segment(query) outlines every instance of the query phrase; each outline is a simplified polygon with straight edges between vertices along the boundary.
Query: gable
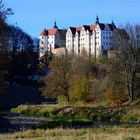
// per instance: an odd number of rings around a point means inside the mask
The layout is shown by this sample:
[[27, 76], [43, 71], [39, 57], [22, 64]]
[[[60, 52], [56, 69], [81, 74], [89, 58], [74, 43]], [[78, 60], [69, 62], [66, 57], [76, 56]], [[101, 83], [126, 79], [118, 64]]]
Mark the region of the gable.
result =
[[110, 27], [107, 25], [106, 24], [104, 30], [106, 30], [110, 31]]
[[95, 30], [101, 30], [100, 26], [99, 25], [98, 23]]
[[69, 28], [66, 33], [67, 34], [72, 34], [71, 29]]

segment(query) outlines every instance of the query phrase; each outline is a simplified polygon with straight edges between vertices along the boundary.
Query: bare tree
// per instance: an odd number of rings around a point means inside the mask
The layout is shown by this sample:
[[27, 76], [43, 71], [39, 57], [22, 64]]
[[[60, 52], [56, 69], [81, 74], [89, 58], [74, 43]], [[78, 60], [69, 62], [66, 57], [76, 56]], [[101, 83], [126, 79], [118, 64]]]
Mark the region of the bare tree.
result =
[[115, 37], [115, 41], [113, 45], [116, 47], [116, 45], [119, 49], [119, 56], [123, 65], [125, 73], [125, 77], [127, 86], [128, 96], [130, 102], [133, 101], [135, 92], [135, 85], [136, 71], [138, 64], [139, 59], [138, 58], [139, 55], [138, 54], [140, 47], [140, 25], [136, 25], [134, 26], [129, 24], [127, 25], [126, 25], [125, 29], [117, 30], [116, 33]]

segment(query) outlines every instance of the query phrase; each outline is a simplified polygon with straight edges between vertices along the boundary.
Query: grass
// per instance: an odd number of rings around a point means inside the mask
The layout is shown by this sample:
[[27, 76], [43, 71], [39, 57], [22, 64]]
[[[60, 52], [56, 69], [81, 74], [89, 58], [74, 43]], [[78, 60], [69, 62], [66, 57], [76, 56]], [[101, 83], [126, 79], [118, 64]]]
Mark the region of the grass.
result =
[[13, 112], [22, 113], [20, 114], [28, 116], [43, 117], [50, 117], [53, 113], [56, 109], [57, 111], [58, 106], [54, 105], [45, 105], [47, 106], [43, 105], [45, 106], [33, 105], [21, 105], [15, 108], [13, 108], [9, 111]]
[[37, 124], [33, 124], [31, 125], [31, 129], [35, 129], [34, 130], [39, 128], [40, 129], [45, 129], [45, 130], [49, 128], [69, 128], [78, 127], [89, 126], [93, 124], [94, 123], [90, 120], [86, 118], [82, 118], [68, 117], [58, 117], [58, 116], [52, 119], [54, 120], [46, 122], [41, 122]]
[[27, 116], [51, 118], [53, 121], [55, 118], [56, 117], [62, 117], [61, 121], [65, 121], [65, 118], [84, 118], [88, 119], [92, 121], [98, 121], [105, 122], [103, 121], [110, 122], [120, 122], [131, 123], [140, 122], [140, 106], [131, 107], [133, 106], [131, 106], [126, 108], [120, 107], [122, 108], [112, 108], [111, 110], [107, 108], [84, 107], [82, 106], [77, 107], [56, 105], [37, 106], [33, 105], [21, 105], [16, 108], [12, 108], [11, 111], [12, 112], [18, 112], [22, 114], [23, 115]]
[[13, 140], [17, 139], [28, 140], [140, 140], [140, 127], [124, 128], [126, 127], [110, 127], [106, 128], [97, 128], [79, 129], [65, 129], [61, 128], [57, 129], [51, 129], [43, 130], [41, 129], [22, 131], [24, 132], [19, 132], [11, 134], [0, 135], [0, 140]]
[[[13, 140], [17, 139], [28, 140], [140, 140], [140, 126], [135, 126], [130, 124], [140, 120], [140, 108], [139, 106], [135, 107], [127, 107], [124, 112], [121, 108], [110, 110], [109, 110], [102, 108], [89, 107], [77, 106], [73, 109], [71, 111], [72, 105], [69, 109], [68, 106], [65, 111], [63, 110], [64, 106], [56, 105], [38, 106], [22, 105], [15, 108], [11, 109], [12, 112], [19, 112], [23, 114], [28, 116], [45, 117], [49, 117], [53, 120], [49, 122], [41, 122], [37, 124], [33, 124], [31, 127], [32, 129], [24, 131], [11, 134], [0, 135], [0, 140]], [[114, 113], [113, 119], [117, 122], [125, 122], [129, 123], [128, 125], [124, 126], [118, 126], [99, 128], [88, 128], [74, 129], [74, 125], [79, 126], [77, 125], [85, 126], [91, 124], [95, 121], [110, 121], [113, 111]]]
[[124, 122], [135, 123], [133, 122], [139, 121], [140, 123], [140, 109], [135, 109], [137, 108], [130, 110], [124, 115], [122, 117], [123, 122]]

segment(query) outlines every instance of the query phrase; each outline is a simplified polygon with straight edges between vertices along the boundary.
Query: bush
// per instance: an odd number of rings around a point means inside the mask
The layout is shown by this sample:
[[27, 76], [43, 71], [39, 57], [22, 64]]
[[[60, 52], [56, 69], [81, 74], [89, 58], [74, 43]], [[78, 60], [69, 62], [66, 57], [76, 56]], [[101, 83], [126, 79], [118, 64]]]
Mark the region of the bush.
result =
[[114, 121], [118, 123], [122, 121], [122, 117], [120, 115], [116, 115], [115, 117], [114, 115]]
[[106, 102], [102, 102], [104, 101], [100, 102], [101, 103], [97, 106], [100, 108], [105, 108], [107, 106]]
[[127, 114], [123, 116], [123, 122], [126, 122], [133, 123], [138, 120], [139, 120], [139, 116], [137, 115], [131, 114]]
[[67, 98], [63, 95], [59, 95], [57, 98], [58, 105], [59, 104], [64, 104], [68, 102]]
[[97, 114], [95, 113], [91, 113], [89, 116], [90, 121], [91, 120], [95, 120], [97, 118]]
[[110, 121], [111, 117], [109, 114], [105, 113], [101, 113], [98, 117], [98, 120], [101, 121]]
[[135, 140], [135, 138], [131, 137], [125, 137], [121, 140]]
[[17, 108], [12, 108], [11, 107], [10, 112], [17, 113], [22, 113], [20, 112], [22, 111]]
[[[79, 113], [79, 117], [83, 117], [87, 118], [88, 114], [85, 112], [81, 110]], [[76, 114], [75, 113], [75, 115], [76, 115]]]
[[70, 118], [66, 117], [68, 118], [64, 117], [57, 116], [53, 118], [53, 121], [45, 122], [41, 122], [37, 124], [33, 124], [31, 125], [31, 129], [43, 129], [52, 128], [67, 127], [78, 126], [91, 125], [92, 123], [93, 122], [88, 119], [84, 118], [78, 118], [68, 117]]

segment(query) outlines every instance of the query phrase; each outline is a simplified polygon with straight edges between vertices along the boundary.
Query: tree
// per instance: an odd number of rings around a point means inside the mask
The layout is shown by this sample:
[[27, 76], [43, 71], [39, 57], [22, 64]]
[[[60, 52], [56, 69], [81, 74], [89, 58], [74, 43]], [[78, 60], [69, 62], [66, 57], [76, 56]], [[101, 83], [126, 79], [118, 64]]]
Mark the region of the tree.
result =
[[8, 43], [9, 48], [8, 52], [10, 53], [9, 68], [8, 72], [9, 74], [9, 78], [10, 82], [15, 82], [15, 77], [19, 77], [17, 78], [20, 79], [26, 80], [31, 73], [28, 72], [31, 71], [31, 67], [34, 68], [35, 68], [36, 62], [35, 57], [37, 57], [35, 50], [34, 52], [34, 48], [35, 44], [34, 41], [31, 37], [31, 36], [24, 32], [21, 28], [17, 26], [9, 25], [9, 27], [10, 31], [8, 35], [9, 35], [9, 41], [8, 39], [9, 45]]
[[0, 79], [1, 83], [0, 81], [0, 86], [2, 86], [6, 78], [5, 74], [6, 76], [7, 74], [7, 68], [6, 68], [9, 62], [8, 44], [9, 39], [8, 36], [8, 35], [10, 31], [9, 32], [9, 27], [7, 23], [6, 22], [7, 17], [8, 15], [12, 15], [13, 13], [12, 9], [10, 8], [5, 8], [4, 4], [3, 4], [2, 0], [0, 0]]
[[71, 61], [71, 72], [72, 74], [70, 78], [71, 78], [70, 81], [70, 93], [71, 101], [79, 100], [80, 101], [85, 101], [83, 102], [87, 101], [87, 99], [90, 94], [91, 90], [90, 91], [91, 87], [90, 89], [91, 85], [90, 83], [91, 75], [91, 68], [92, 64], [90, 59], [88, 55], [84, 52], [82, 52], [82, 54], [78, 56], [73, 55], [72, 57], [73, 59]]
[[62, 95], [64, 95], [67, 99], [69, 101], [79, 100], [82, 101], [86, 101], [88, 96], [90, 92], [90, 77], [91, 65], [91, 61], [89, 61], [89, 57], [84, 56], [66, 55], [65, 56], [57, 57], [54, 58], [50, 61], [49, 66], [50, 70], [51, 68], [51, 72], [46, 76], [45, 77], [43, 81], [45, 82], [45, 86], [43, 87], [42, 88], [42, 92], [46, 97], [50, 97], [57, 98], [57, 96]]
[[68, 56], [62, 56], [58, 58], [54, 58], [51, 62], [49, 66], [49, 67], [51, 70], [50, 74], [46, 76], [44, 81], [45, 81], [46, 86], [42, 88], [42, 91], [45, 96], [49, 97], [52, 96], [50, 97], [55, 97], [55, 98], [59, 95], [64, 95], [67, 99], [69, 103], [70, 99], [69, 92], [70, 87], [70, 83], [71, 71], [70, 67], [71, 67], [70, 57]]
[[10, 8], [5, 8], [5, 7], [2, 0], [0, 0], [0, 18], [1, 22], [5, 22], [5, 20], [6, 20], [8, 15], [10, 15], [14, 14], [12, 9]]
[[74, 86], [74, 91], [72, 91], [71, 96], [72, 100], [87, 101], [87, 99], [90, 94], [90, 81], [86, 78], [81, 78], [83, 79], [76, 80], [75, 87]]
[[114, 103], [112, 104], [116, 103], [120, 103], [119, 104], [127, 100], [126, 91], [127, 87], [126, 89], [126, 82], [125, 77], [126, 79], [124, 72], [124, 65], [123, 67], [122, 62], [120, 58], [120, 54], [116, 54], [116, 56], [114, 57], [109, 58], [106, 64], [107, 66], [107, 74], [105, 83], [106, 85], [105, 99], [107, 103], [112, 103], [110, 104]]
[[138, 64], [139, 58], [138, 60], [139, 55], [140, 43], [140, 25], [132, 25], [128, 24], [127, 26], [126, 24], [125, 30], [117, 30], [117, 31], [114, 38], [115, 40], [114, 44], [113, 45], [118, 47], [119, 49], [120, 54], [119, 56], [121, 61], [120, 62], [122, 65], [124, 69], [124, 75], [126, 80], [128, 96], [130, 102], [133, 101], [135, 93], [135, 82], [137, 69], [139, 62]]

